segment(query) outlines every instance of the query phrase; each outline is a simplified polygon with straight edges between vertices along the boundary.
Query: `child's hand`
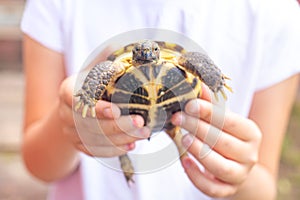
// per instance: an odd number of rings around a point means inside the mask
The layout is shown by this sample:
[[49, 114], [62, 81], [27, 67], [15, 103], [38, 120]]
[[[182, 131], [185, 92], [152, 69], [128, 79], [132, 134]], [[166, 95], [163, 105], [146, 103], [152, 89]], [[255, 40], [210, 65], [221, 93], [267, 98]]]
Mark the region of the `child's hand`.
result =
[[134, 149], [136, 140], [148, 138], [150, 134], [150, 130], [144, 126], [144, 122], [142, 117], [137, 115], [131, 116], [120, 116], [120, 110], [116, 105], [105, 101], [99, 101], [96, 105], [96, 110], [97, 118], [82, 118], [81, 114], [73, 111], [72, 105], [75, 77], [70, 77], [63, 82], [60, 89], [60, 117], [63, 122], [63, 131], [78, 150], [83, 152], [89, 155], [101, 157], [109, 157], [118, 156], [125, 153], [130, 150]]
[[261, 132], [253, 121], [249, 120], [229, 111], [223, 112], [219, 112], [217, 108], [214, 111], [212, 104], [205, 100], [197, 99], [189, 102], [185, 108], [185, 112], [177, 113], [173, 116], [172, 120], [173, 124], [178, 125], [185, 129], [190, 133], [183, 137], [182, 143], [195, 158], [200, 163], [204, 166], [205, 171], [201, 171], [195, 161], [188, 157], [182, 157], [182, 163], [189, 178], [197, 188], [206, 194], [213, 197], [226, 197], [234, 194], [246, 178], [252, 168], [258, 160], [258, 154], [261, 138]]

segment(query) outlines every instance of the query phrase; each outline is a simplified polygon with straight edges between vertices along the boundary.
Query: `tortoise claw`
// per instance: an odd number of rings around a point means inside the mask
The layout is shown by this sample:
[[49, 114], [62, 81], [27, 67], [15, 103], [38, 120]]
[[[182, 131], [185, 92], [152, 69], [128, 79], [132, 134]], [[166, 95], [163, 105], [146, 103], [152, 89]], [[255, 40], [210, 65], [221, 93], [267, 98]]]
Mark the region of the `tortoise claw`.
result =
[[74, 109], [76, 112], [82, 107], [83, 107], [82, 110], [81, 114], [83, 118], [86, 118], [87, 115], [89, 110], [90, 110], [90, 114], [94, 119], [96, 116], [96, 111], [95, 106], [91, 106], [87, 104], [84, 104], [83, 101], [78, 101], [80, 102], [77, 102], [74, 108]]
[[[218, 92], [214, 92], [214, 96], [217, 102], [218, 101], [219, 101], [218, 93], [220, 92], [225, 101], [226, 99], [227, 101], [227, 96], [223, 88], [221, 88]], [[233, 91], [231, 87], [226, 84], [224, 84], [224, 87], [232, 93], [233, 93]]]
[[223, 78], [229, 80], [231, 80], [231, 78], [223, 74]]
[[77, 102], [74, 109], [76, 110], [74, 111], [78, 111], [82, 104], [82, 102], [80, 101], [78, 102]]
[[220, 90], [220, 91], [225, 101], [226, 99], [227, 101], [227, 96], [223, 88], [221, 89]]
[[[224, 87], [221, 87], [222, 88], [218, 90], [220, 91], [215, 92], [214, 93], [214, 94], [216, 101], [219, 101], [218, 94], [220, 92], [222, 96], [224, 99], [225, 100], [227, 100], [227, 96], [224, 90], [224, 88], [225, 86], [225, 88], [232, 93], [233, 93], [233, 91], [231, 87], [225, 83], [223, 83], [223, 84]], [[230, 78], [224, 75], [223, 74], [223, 78], [226, 79], [231, 80]]]
[[218, 92], [214, 92], [214, 96], [217, 102], [219, 101]]
[[233, 93], [233, 91], [231, 87], [226, 84], [224, 84], [224, 87], [232, 93]]
[[91, 115], [94, 119], [96, 116], [96, 109], [94, 105], [92, 108], [91, 106]]
[[84, 105], [83, 109], [82, 110], [82, 117], [85, 118], [86, 117], [89, 106], [88, 105]]

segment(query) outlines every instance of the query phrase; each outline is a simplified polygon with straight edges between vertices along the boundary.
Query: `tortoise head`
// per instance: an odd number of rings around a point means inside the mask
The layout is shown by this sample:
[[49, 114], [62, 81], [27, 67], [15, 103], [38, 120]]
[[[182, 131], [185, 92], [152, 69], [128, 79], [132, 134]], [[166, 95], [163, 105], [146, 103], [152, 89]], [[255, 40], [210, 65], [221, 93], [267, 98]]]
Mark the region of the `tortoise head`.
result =
[[135, 44], [132, 51], [133, 54], [132, 59], [135, 63], [139, 64], [143, 64], [152, 62], [156, 62], [159, 60], [160, 56], [160, 50], [159, 46], [156, 42], [149, 40], [144, 40]]

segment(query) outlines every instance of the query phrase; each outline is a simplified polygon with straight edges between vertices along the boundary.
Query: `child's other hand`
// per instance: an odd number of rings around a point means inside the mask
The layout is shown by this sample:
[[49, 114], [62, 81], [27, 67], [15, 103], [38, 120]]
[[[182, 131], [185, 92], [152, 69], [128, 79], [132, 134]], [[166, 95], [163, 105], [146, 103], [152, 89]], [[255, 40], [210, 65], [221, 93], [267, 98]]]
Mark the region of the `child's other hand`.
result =
[[213, 197], [227, 197], [236, 193], [239, 187], [247, 177], [251, 169], [258, 162], [258, 155], [261, 138], [261, 133], [254, 122], [229, 111], [223, 112], [214, 112], [216, 108], [208, 101], [200, 99], [189, 101], [185, 108], [185, 112], [177, 113], [173, 116], [172, 120], [173, 124], [178, 125], [190, 132], [183, 137], [182, 143], [200, 164], [204, 166], [205, 171], [201, 171], [195, 161], [188, 157], [182, 157], [182, 163], [189, 178], [197, 188], [206, 194]]

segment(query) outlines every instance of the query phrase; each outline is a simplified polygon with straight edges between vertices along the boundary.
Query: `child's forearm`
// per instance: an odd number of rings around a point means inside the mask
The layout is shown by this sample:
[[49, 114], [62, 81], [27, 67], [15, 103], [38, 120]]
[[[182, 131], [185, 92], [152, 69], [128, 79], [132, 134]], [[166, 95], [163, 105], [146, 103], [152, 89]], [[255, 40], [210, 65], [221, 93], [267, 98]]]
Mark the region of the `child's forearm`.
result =
[[65, 176], [69, 174], [76, 169], [79, 161], [77, 151], [74, 147], [71, 142], [67, 140], [66, 136], [62, 133], [61, 122], [59, 116], [59, 103], [57, 102], [53, 108], [49, 108], [51, 109], [49, 113], [41, 119], [33, 123], [27, 127], [24, 134], [23, 145], [23, 158], [28, 169], [32, 174], [42, 180], [47, 182], [54, 181]]

